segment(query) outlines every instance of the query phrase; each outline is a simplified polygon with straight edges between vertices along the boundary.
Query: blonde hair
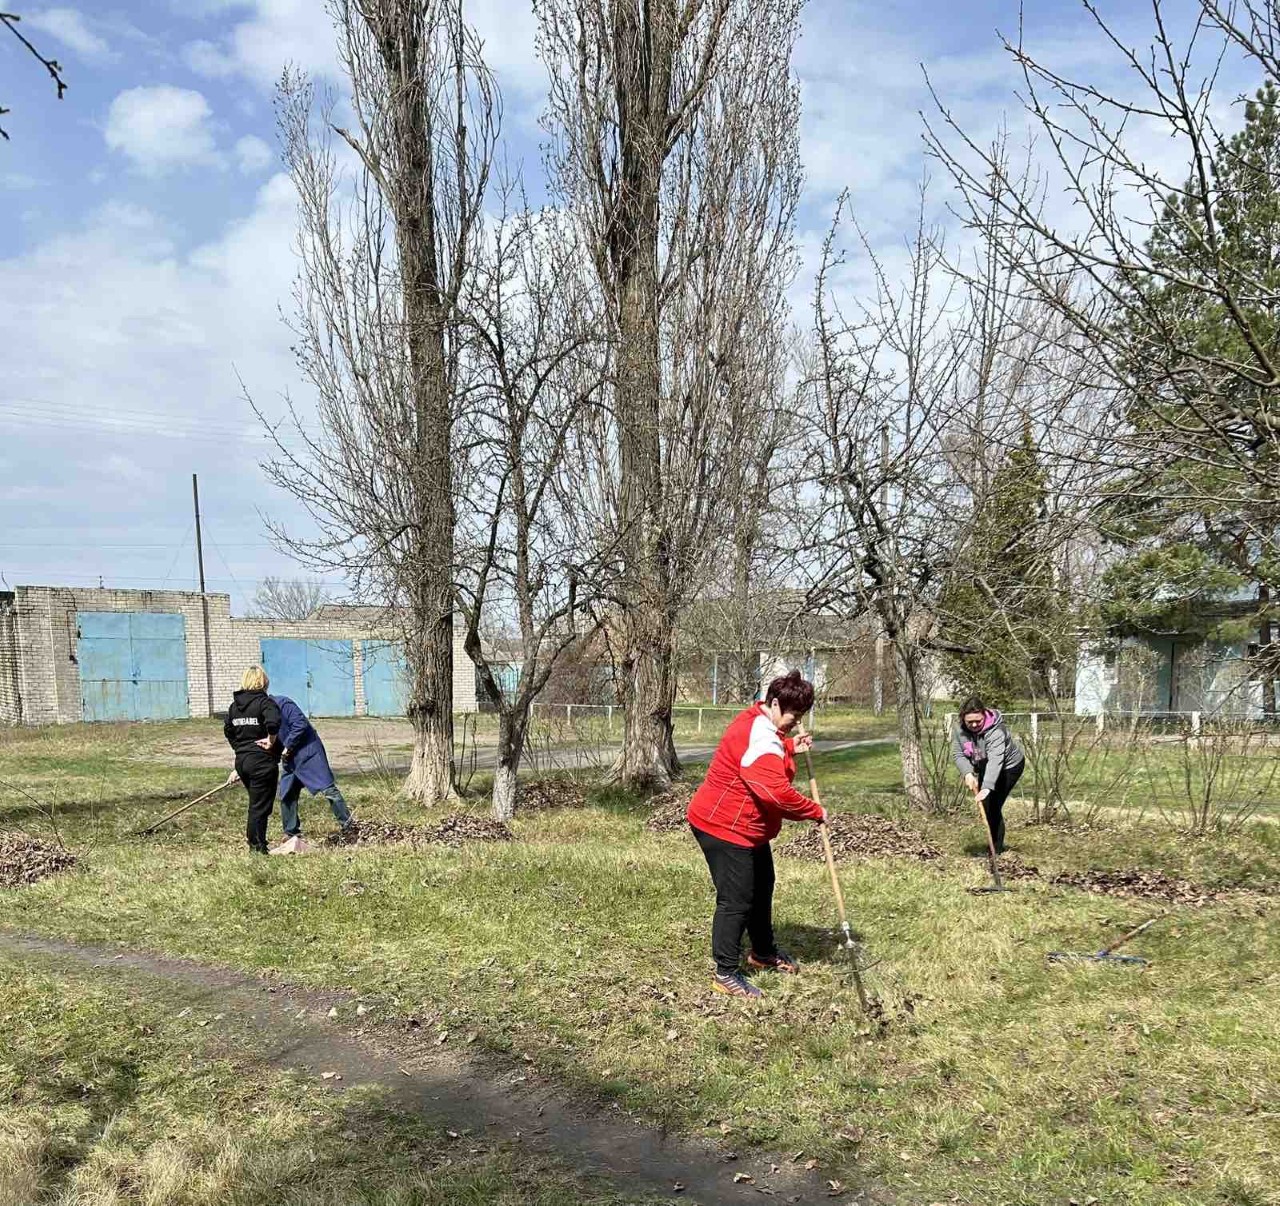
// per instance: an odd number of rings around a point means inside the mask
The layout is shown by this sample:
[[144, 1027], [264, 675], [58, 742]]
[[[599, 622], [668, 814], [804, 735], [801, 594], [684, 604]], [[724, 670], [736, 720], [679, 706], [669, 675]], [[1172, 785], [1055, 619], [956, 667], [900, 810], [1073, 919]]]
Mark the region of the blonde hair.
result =
[[264, 669], [260, 666], [255, 665], [248, 668], [241, 677], [241, 689], [253, 691], [266, 690], [269, 684], [269, 679]]

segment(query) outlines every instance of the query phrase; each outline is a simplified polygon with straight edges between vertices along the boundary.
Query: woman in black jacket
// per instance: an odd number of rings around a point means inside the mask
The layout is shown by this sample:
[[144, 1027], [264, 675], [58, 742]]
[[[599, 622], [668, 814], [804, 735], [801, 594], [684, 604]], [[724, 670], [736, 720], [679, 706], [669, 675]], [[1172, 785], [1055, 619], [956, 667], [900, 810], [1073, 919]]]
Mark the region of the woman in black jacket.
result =
[[268, 677], [261, 666], [253, 666], [244, 672], [240, 690], [236, 691], [224, 724], [224, 733], [235, 754], [235, 767], [231, 777], [238, 778], [245, 784], [248, 794], [247, 841], [252, 852], [268, 854], [267, 825], [272, 809], [278, 781], [280, 710], [267, 693]]

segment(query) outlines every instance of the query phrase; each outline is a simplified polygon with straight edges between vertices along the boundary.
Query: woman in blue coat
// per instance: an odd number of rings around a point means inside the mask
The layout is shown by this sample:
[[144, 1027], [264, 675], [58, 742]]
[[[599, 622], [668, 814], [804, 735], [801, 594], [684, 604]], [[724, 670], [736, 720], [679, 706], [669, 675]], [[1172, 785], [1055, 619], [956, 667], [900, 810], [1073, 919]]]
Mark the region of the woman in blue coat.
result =
[[292, 699], [281, 695], [271, 696], [280, 711], [279, 741], [282, 748], [279, 790], [282, 822], [286, 839], [301, 836], [298, 802], [304, 786], [313, 796], [322, 795], [329, 801], [334, 817], [344, 830], [352, 823], [350, 812], [329, 765], [326, 750], [318, 734], [301, 709]]

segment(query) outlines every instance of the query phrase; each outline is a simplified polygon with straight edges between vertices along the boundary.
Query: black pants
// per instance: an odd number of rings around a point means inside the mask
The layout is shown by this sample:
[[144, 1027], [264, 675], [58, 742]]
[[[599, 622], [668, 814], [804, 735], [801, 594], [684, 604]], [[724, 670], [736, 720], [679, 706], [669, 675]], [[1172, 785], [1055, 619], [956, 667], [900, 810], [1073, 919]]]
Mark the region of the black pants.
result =
[[264, 854], [268, 852], [267, 837], [268, 819], [272, 813], [279, 775], [278, 764], [269, 755], [256, 751], [239, 754], [236, 759], [236, 770], [248, 792], [247, 841], [251, 850]]
[[693, 832], [705, 856], [716, 891], [716, 905], [712, 930], [712, 950], [718, 974], [733, 974], [739, 970], [741, 942], [744, 930], [749, 933], [753, 950], [757, 956], [769, 957], [777, 953], [772, 925], [772, 900], [775, 877], [771, 848], [768, 844], [752, 847], [734, 845], [695, 828]]
[[1008, 797], [1022, 776], [1025, 766], [1025, 760], [1012, 767], [1006, 767], [1001, 770], [995, 786], [982, 803], [992, 835], [997, 853], [1004, 852], [1005, 825], [1003, 814], [1003, 807]]

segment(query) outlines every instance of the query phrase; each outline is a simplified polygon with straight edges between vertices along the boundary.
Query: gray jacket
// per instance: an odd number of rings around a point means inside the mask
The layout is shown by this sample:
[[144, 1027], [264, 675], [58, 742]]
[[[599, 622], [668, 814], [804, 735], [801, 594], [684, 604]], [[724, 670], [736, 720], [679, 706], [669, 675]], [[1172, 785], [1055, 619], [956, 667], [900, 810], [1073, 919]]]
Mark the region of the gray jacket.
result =
[[1016, 768], [1024, 763], [1024, 752], [1008, 730], [999, 711], [989, 711], [983, 732], [975, 736], [958, 723], [953, 731], [952, 740], [955, 765], [962, 775], [973, 774], [981, 780], [981, 790], [993, 791], [1002, 770]]

